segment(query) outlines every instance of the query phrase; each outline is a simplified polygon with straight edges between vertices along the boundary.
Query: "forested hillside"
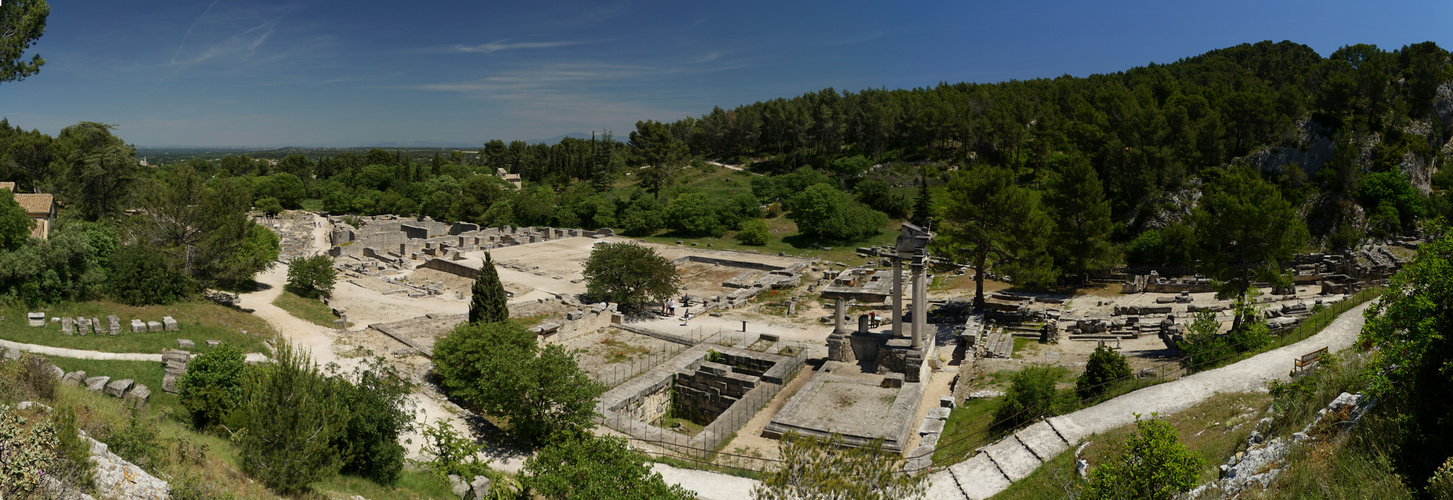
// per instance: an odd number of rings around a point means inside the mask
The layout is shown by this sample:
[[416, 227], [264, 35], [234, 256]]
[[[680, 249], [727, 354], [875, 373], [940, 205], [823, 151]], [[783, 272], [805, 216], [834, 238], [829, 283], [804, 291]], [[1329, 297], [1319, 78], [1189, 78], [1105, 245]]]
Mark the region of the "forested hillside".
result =
[[[239, 156], [187, 162], [210, 189], [246, 195], [258, 209], [311, 208], [337, 213], [393, 213], [501, 225], [617, 228], [633, 235], [733, 236], [748, 244], [766, 244], [761, 218], [776, 238], [798, 234], [792, 245], [851, 244], [887, 229], [889, 218], [940, 224], [946, 234], [983, 233], [962, 205], [1021, 203], [1011, 211], [1034, 225], [1003, 229], [1043, 249], [995, 248], [984, 266], [1015, 268], [1028, 282], [1078, 275], [1116, 265], [1186, 265], [1208, 250], [1197, 222], [1197, 201], [1211, 184], [1228, 193], [1259, 192], [1252, 204], [1287, 204], [1293, 212], [1293, 249], [1339, 251], [1370, 235], [1378, 238], [1416, 230], [1420, 220], [1453, 212], [1446, 194], [1453, 177], [1436, 171], [1453, 154], [1453, 69], [1448, 52], [1430, 42], [1389, 51], [1367, 45], [1347, 46], [1325, 57], [1300, 44], [1260, 42], [1111, 74], [984, 84], [946, 83], [930, 88], [848, 91], [828, 89], [668, 122], [642, 121], [619, 142], [608, 133], [551, 145], [489, 140], [475, 156], [455, 152], [418, 159], [376, 148], [367, 154], [294, 154], [275, 162]], [[135, 181], [97, 198], [102, 178], [86, 178], [96, 167], [135, 159], [125, 144], [88, 144], [83, 123], [54, 138], [0, 121], [0, 178], [16, 181], [21, 192], [56, 192], [66, 212], [87, 220], [143, 205], [142, 191], [173, 182], [180, 164], [135, 171]], [[985, 193], [1008, 193], [996, 199], [965, 197], [972, 180], [996, 179]], [[523, 177], [519, 191], [492, 174], [499, 168]], [[736, 164], [757, 175], [719, 171], [707, 162]], [[1255, 176], [1228, 175], [1239, 162], [1253, 168]], [[996, 241], [966, 242], [980, 250]]]

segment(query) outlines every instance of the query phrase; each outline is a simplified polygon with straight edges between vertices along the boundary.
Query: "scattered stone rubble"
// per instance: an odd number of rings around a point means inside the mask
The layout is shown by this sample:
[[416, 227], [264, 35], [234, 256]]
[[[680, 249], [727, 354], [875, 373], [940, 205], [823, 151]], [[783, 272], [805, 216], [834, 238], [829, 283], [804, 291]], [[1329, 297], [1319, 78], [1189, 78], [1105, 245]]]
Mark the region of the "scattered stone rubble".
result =
[[334, 257], [352, 257], [357, 261], [347, 270], [365, 275], [376, 275], [389, 269], [406, 270], [415, 268], [413, 262], [440, 259], [451, 261], [462, 260], [465, 252], [519, 245], [576, 237], [596, 238], [615, 235], [611, 229], [604, 228], [593, 231], [544, 227], [509, 227], [490, 228], [463, 222], [448, 224], [426, 217], [419, 219], [385, 215], [366, 219], [362, 228], [355, 228], [339, 218], [329, 218], [334, 227], [329, 237], [333, 248], [327, 253]]
[[490, 492], [490, 480], [484, 476], [474, 476], [472, 481], [466, 482], [461, 476], [452, 474], [448, 476], [451, 486], [451, 491], [464, 500], [487, 500], [493, 498]]
[[163, 355], [164, 376], [162, 389], [166, 392], [175, 394], [179, 392], [176, 383], [186, 372], [187, 366], [192, 356], [190, 352], [183, 350], [167, 350]]
[[[103, 324], [101, 318], [71, 317], [52, 317], [50, 322], [59, 324], [63, 335], [79, 335], [83, 336], [93, 333], [97, 335], [107, 334], [115, 336], [122, 334], [122, 324], [120, 318], [115, 315], [107, 315]], [[150, 331], [180, 331], [180, 324], [172, 316], [164, 316], [160, 322], [135, 319], [130, 320], [130, 332], [135, 333], [142, 333]], [[46, 328], [45, 312], [32, 312], [27, 314], [29, 327]]]

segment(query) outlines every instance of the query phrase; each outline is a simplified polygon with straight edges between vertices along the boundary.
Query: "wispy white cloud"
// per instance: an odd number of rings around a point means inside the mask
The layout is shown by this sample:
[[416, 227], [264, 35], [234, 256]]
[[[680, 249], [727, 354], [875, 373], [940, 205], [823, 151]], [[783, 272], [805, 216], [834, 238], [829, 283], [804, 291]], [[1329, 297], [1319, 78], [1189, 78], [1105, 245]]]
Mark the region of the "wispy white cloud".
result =
[[456, 45], [451, 49], [456, 52], [469, 53], [483, 53], [487, 54], [501, 51], [531, 49], [542, 49], [578, 45], [589, 43], [585, 41], [555, 41], [533, 42], [511, 42], [507, 39], [475, 45]]
[[[277, 29], [275, 21], [269, 21], [257, 25], [219, 41], [210, 44], [196, 56], [181, 62], [188, 63], [199, 63], [212, 58], [234, 56], [238, 59], [246, 60], [256, 55], [258, 50]], [[179, 63], [174, 57], [173, 64]]]

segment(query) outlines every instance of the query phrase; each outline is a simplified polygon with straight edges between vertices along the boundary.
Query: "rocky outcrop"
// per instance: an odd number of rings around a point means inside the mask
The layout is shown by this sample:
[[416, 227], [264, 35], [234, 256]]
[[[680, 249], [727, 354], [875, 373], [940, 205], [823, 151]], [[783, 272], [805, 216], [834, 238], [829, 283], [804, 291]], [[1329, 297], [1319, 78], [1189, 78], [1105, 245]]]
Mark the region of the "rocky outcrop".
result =
[[92, 456], [88, 459], [95, 467], [93, 483], [100, 499], [107, 500], [170, 500], [170, 489], [169, 484], [147, 473], [137, 466], [110, 452], [107, 445], [90, 438], [83, 433], [81, 437], [90, 443]]
[[1344, 392], [1316, 414], [1313, 420], [1300, 432], [1294, 433], [1290, 440], [1280, 437], [1266, 440], [1264, 434], [1274, 422], [1272, 418], [1262, 418], [1247, 439], [1247, 450], [1236, 454], [1220, 467], [1220, 479], [1200, 486], [1185, 495], [1190, 499], [1206, 499], [1235, 498], [1242, 492], [1254, 487], [1263, 488], [1271, 484], [1286, 467], [1285, 460], [1293, 444], [1314, 441], [1343, 435], [1357, 424], [1376, 402], [1361, 394], [1352, 394]]

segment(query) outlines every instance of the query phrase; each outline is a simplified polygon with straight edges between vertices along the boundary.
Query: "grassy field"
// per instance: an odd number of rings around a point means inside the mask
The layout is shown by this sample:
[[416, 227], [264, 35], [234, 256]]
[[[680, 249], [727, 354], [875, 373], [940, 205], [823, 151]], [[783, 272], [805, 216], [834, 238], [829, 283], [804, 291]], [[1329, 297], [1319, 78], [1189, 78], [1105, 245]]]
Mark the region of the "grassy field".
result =
[[[1228, 457], [1243, 449], [1246, 438], [1271, 401], [1270, 395], [1263, 393], [1233, 393], [1217, 395], [1184, 411], [1171, 415], [1157, 417], [1169, 423], [1177, 430], [1180, 440], [1189, 450], [1202, 456], [1206, 462], [1201, 468], [1199, 481], [1207, 481], [1218, 478], [1218, 466]], [[1013, 484], [993, 499], [1037, 499], [1066, 497], [1067, 491], [1077, 491], [1081, 484], [1075, 471], [1075, 453], [1071, 450], [1060, 454], [1045, 463], [1029, 476]], [[1089, 438], [1080, 458], [1087, 460], [1092, 468], [1123, 452], [1124, 443], [1135, 431], [1134, 423]], [[1141, 418], [1152, 418], [1149, 414]]]
[[[105, 324], [107, 315], [118, 315], [122, 324], [122, 333], [116, 336], [91, 334], [83, 336], [62, 334], [60, 324], [47, 321], [44, 327], [27, 327], [26, 309], [14, 305], [0, 310], [0, 338], [17, 342], [66, 348], [113, 352], [159, 353], [165, 348], [177, 348], [176, 339], [190, 339], [200, 345], [206, 340], [218, 340], [238, 347], [245, 352], [265, 352], [261, 341], [274, 337], [277, 332], [263, 320], [250, 314], [210, 302], [199, 301], [157, 306], [133, 306], [107, 301], [64, 303], [40, 309], [50, 317], [96, 317]], [[168, 314], [177, 320], [180, 330], [171, 332], [130, 333], [130, 320], [159, 321]]]
[[285, 290], [278, 298], [274, 300], [273, 304], [286, 311], [293, 316], [318, 325], [330, 328], [336, 328], [334, 321], [339, 318], [333, 314], [331, 308], [318, 299], [305, 298]]
[[1001, 398], [970, 399], [952, 410], [932, 459], [935, 464], [952, 464], [967, 458], [967, 454], [978, 447], [988, 444], [994, 436], [989, 428], [993, 421], [993, 413]]

